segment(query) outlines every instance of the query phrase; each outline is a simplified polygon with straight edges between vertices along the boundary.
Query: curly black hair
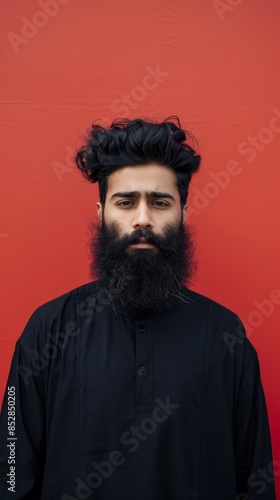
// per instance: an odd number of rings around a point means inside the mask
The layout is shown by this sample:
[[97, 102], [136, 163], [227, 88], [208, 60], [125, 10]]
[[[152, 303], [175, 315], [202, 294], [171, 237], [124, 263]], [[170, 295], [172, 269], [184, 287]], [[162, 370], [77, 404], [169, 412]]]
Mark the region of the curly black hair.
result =
[[[181, 128], [180, 121], [177, 116], [170, 116], [163, 121], [159, 123], [147, 118], [143, 119], [138, 118], [131, 120], [124, 118], [116, 118], [108, 129], [98, 124], [93, 124], [84, 143], [75, 153], [75, 162], [85, 178], [90, 181], [99, 183], [99, 195], [101, 204], [104, 208], [108, 186], [107, 179], [110, 174], [119, 168], [129, 165], [159, 164], [173, 169], [176, 175], [176, 185], [179, 191], [181, 208], [185, 205], [188, 193], [188, 188], [192, 176], [200, 167], [201, 157], [186, 141], [188, 136], [195, 140], [192, 134]], [[178, 125], [169, 120], [176, 120]]]

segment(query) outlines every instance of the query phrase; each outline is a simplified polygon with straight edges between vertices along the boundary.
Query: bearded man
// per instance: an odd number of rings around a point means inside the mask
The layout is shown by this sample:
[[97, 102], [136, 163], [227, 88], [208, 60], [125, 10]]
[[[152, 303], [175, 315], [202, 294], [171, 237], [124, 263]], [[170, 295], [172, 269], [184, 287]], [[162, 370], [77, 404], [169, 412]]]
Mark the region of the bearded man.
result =
[[[201, 158], [187, 141], [189, 133], [182, 129], [178, 117], [170, 117], [160, 123], [145, 119], [116, 119], [109, 128], [94, 124], [84, 143], [75, 156], [77, 166], [88, 181], [99, 184], [98, 217], [90, 222], [92, 262], [90, 268], [91, 281], [38, 307], [30, 318], [16, 345], [2, 408], [0, 461], [1, 469], [1, 499], [64, 500], [90, 499], [103, 500], [276, 500], [269, 423], [256, 350], [248, 339], [240, 318], [226, 307], [192, 290], [190, 284], [196, 265], [193, 232], [186, 223], [188, 189], [193, 174], [199, 170]], [[15, 394], [15, 440], [7, 440], [7, 419], [13, 412], [13, 394]], [[12, 444], [16, 449], [16, 469], [9, 476]]]

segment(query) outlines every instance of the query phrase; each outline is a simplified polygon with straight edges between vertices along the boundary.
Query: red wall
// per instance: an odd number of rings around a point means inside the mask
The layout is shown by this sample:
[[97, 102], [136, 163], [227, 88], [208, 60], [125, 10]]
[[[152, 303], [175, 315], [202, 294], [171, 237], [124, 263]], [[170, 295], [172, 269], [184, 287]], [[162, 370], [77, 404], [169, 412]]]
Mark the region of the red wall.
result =
[[88, 219], [96, 212], [97, 186], [86, 182], [75, 169], [70, 158], [85, 128], [99, 118], [106, 126], [117, 116], [163, 118], [177, 113], [184, 127], [189, 127], [198, 139], [203, 160], [201, 172], [194, 178], [189, 199], [189, 221], [196, 225], [200, 268], [193, 289], [222, 303], [239, 314], [247, 326], [249, 338], [258, 351], [271, 425], [274, 455], [280, 477], [279, 392], [279, 322], [280, 318], [279, 227], [279, 204], [280, 72], [279, 57], [280, 35], [279, 27], [280, 5], [277, 0], [253, 0], [197, 1], [175, 0], [101, 2], [70, 0], [17, 0], [1, 3], [1, 192], [0, 252], [1, 256], [1, 376], [0, 397], [1, 401], [15, 343], [33, 310], [44, 302], [90, 280], [88, 272], [89, 256], [86, 248]]

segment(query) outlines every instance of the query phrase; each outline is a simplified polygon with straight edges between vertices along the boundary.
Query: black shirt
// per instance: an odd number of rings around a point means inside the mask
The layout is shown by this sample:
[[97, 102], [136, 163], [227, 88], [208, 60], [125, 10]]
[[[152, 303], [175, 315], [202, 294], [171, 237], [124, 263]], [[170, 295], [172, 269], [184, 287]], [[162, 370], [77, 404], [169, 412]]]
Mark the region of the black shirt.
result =
[[[16, 344], [1, 412], [0, 471], [0, 498], [19, 500], [72, 500], [77, 499], [117, 500], [275, 500], [275, 494], [269, 425], [256, 350], [246, 336], [242, 322], [236, 314], [215, 301], [184, 287], [183, 298], [173, 297], [165, 310], [131, 311], [119, 301], [111, 305], [97, 298], [96, 281], [81, 286], [38, 307], [31, 316]], [[15, 458], [15, 470], [10, 463]]]

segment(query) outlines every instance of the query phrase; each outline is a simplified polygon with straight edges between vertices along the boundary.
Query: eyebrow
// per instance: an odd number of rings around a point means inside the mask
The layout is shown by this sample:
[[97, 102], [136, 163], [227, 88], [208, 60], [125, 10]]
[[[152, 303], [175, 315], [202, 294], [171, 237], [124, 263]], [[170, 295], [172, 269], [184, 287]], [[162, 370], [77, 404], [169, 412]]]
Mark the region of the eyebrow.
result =
[[[132, 198], [136, 198], [140, 196], [140, 192], [136, 191], [127, 191], [123, 192], [118, 192], [112, 195], [111, 199], [118, 197]], [[175, 198], [169, 193], [165, 192], [151, 191], [145, 193], [150, 197], [159, 198], [167, 198], [171, 199], [175, 202]]]

